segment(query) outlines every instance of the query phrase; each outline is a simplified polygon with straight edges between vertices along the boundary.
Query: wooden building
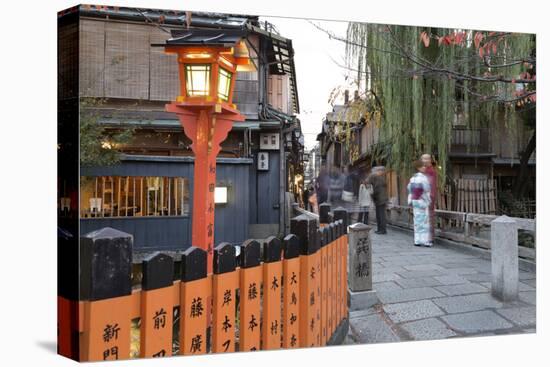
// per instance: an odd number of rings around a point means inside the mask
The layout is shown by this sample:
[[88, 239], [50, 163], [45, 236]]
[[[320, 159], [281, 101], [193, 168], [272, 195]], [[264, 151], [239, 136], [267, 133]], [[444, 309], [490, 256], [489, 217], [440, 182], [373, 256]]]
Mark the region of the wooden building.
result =
[[[303, 172], [298, 158], [303, 150], [300, 122], [295, 116], [299, 109], [292, 41], [273, 32], [255, 16], [81, 5], [59, 14], [58, 23], [60, 163], [59, 176], [60, 198], [70, 198], [70, 211], [65, 217], [78, 217], [80, 235], [107, 226], [134, 234], [134, 247], [142, 249], [184, 249], [190, 245], [193, 198], [193, 159], [189, 139], [185, 136], [176, 116], [165, 111], [165, 105], [179, 94], [177, 62], [174, 55], [165, 54], [162, 48], [152, 46], [170, 38], [170, 30], [188, 27], [246, 30], [251, 59], [257, 70], [237, 73], [233, 100], [247, 121], [235, 123], [218, 156], [217, 187], [220, 195], [216, 209], [215, 242], [239, 243], [248, 238], [260, 238], [285, 233], [285, 192], [289, 190], [289, 174]], [[103, 146], [124, 153], [115, 165], [80, 166], [78, 159], [78, 121], [84, 114], [95, 117], [107, 133]], [[127, 144], [115, 145], [109, 141], [109, 132], [119, 132], [131, 128], [132, 138]], [[79, 182], [66, 181], [69, 172], [78, 172]], [[91, 99], [97, 102], [82, 109], [82, 101]]]
[[[527, 145], [532, 132], [522, 124], [515, 129], [503, 125], [498, 128], [488, 126], [476, 128], [468, 127], [464, 121], [455, 118], [451, 133], [451, 142], [447, 165], [447, 176], [443, 183], [437, 203], [439, 209], [491, 214], [502, 213], [498, 207], [498, 195], [508, 195], [514, 181], [520, 170], [519, 159], [520, 153]], [[322, 131], [317, 138], [320, 143], [322, 165], [328, 167], [334, 166], [342, 168], [347, 165], [352, 164], [352, 170], [362, 176], [366, 175], [374, 165], [385, 165], [384, 161], [374, 162], [374, 150], [378, 148], [379, 138], [379, 129], [373, 121], [367, 122], [358, 118], [349, 120], [344, 119], [355, 114], [347, 112], [352, 103], [348, 101], [344, 104], [335, 106], [322, 123]], [[395, 171], [387, 170], [388, 195], [390, 202], [400, 205], [407, 205], [407, 194], [406, 187], [410, 177], [400, 177]], [[531, 187], [528, 196], [534, 198], [536, 158], [533, 152], [528, 165], [528, 172]], [[350, 131], [349, 139], [337, 138], [341, 126], [348, 126]], [[525, 216], [534, 216], [534, 199], [532, 208], [525, 208]], [[523, 213], [514, 213], [516, 217]]]

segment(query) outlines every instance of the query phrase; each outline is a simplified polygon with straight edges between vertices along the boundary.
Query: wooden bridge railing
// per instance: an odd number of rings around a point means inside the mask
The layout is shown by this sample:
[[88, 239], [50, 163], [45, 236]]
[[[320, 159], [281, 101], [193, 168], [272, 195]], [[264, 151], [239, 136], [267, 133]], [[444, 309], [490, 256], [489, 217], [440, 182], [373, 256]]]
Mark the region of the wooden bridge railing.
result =
[[[207, 274], [206, 251], [192, 246], [181, 255], [181, 272], [175, 277], [174, 258], [162, 253], [155, 253], [143, 261], [141, 286], [131, 289], [132, 236], [109, 228], [83, 235], [81, 242], [82, 291], [79, 303], [78, 342], [80, 361], [124, 359], [135, 357], [162, 357], [177, 354], [184, 355], [319, 346], [326, 345], [338, 326], [348, 316], [346, 259], [347, 255], [347, 237], [345, 223], [341, 220], [320, 227], [318, 221], [304, 215], [291, 219], [291, 233], [282, 241], [273, 236], [263, 240], [248, 240], [243, 243], [237, 257], [235, 246], [223, 242], [214, 249], [213, 274]], [[70, 335], [70, 323], [60, 314], [59, 325], [60, 335]], [[139, 353], [131, 356], [131, 344], [137, 334], [139, 341]], [[60, 353], [71, 349], [70, 340], [60, 340]], [[60, 305], [67, 304], [68, 300], [60, 299]], [[132, 332], [132, 323], [140, 327]], [[179, 314], [179, 322], [173, 316]]]
[[[436, 236], [485, 248], [490, 250], [490, 223], [499, 216], [494, 215], [478, 214], [440, 210], [436, 210]], [[413, 229], [413, 219], [412, 208], [407, 206], [388, 205], [387, 210], [387, 219], [390, 224], [410, 229]], [[530, 232], [536, 232], [535, 219], [515, 218], [511, 218], [515, 220], [518, 229]], [[531, 260], [535, 260], [535, 248], [530, 248], [519, 246], [519, 256]]]

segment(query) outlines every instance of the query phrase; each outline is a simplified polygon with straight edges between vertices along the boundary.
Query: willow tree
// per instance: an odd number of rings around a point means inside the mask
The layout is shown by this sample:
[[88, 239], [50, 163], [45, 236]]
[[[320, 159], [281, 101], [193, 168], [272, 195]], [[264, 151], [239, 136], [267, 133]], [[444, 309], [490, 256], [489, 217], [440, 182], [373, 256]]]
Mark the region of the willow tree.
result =
[[442, 179], [446, 176], [447, 158], [450, 149], [453, 121], [460, 119], [469, 127], [492, 127], [514, 129], [524, 120], [534, 130], [531, 140], [522, 154], [521, 164], [526, 166], [529, 157], [535, 148], [534, 113], [522, 115], [522, 111], [533, 111], [536, 105], [535, 35], [497, 32], [359, 23], [349, 23], [346, 39], [330, 36], [346, 43], [346, 55], [349, 68], [357, 72], [357, 78], [365, 93], [375, 96], [381, 108], [380, 143], [374, 159], [384, 159], [387, 165], [401, 173], [410, 173], [411, 160], [424, 152], [432, 152], [437, 155]]

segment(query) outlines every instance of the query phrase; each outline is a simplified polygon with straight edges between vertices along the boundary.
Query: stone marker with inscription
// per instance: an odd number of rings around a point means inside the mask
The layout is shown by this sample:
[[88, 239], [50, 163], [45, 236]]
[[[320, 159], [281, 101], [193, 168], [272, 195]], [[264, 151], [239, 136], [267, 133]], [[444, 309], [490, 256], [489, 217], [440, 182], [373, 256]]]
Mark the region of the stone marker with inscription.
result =
[[369, 234], [371, 227], [362, 223], [355, 223], [349, 227], [349, 267], [348, 271], [349, 277], [349, 289], [355, 292], [372, 290], [372, 265], [371, 242]]
[[350, 303], [350, 311], [368, 308], [379, 302], [375, 292], [372, 288], [372, 251], [370, 233], [372, 227], [362, 223], [356, 223], [348, 227], [349, 249], [348, 274], [348, 288]]

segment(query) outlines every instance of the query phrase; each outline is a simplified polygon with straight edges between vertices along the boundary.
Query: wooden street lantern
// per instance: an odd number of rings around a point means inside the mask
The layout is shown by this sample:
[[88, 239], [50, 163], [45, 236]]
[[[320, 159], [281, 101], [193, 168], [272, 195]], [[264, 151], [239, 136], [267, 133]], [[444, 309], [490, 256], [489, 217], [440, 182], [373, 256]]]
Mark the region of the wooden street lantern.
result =
[[216, 183], [216, 157], [220, 150], [220, 146], [227, 136], [234, 121], [241, 121], [245, 119], [232, 102], [236, 71], [253, 69], [245, 42], [246, 31], [242, 30], [204, 29], [172, 30], [172, 37], [163, 44], [155, 45], [164, 47], [166, 53], [176, 54], [179, 68], [180, 94], [174, 102], [166, 105], [166, 110], [177, 114], [185, 133], [192, 141], [191, 147], [195, 155], [192, 224], [192, 245], [207, 251], [208, 257], [208, 272], [212, 273], [212, 258], [214, 243], [214, 216], [215, 208], [214, 195]]

